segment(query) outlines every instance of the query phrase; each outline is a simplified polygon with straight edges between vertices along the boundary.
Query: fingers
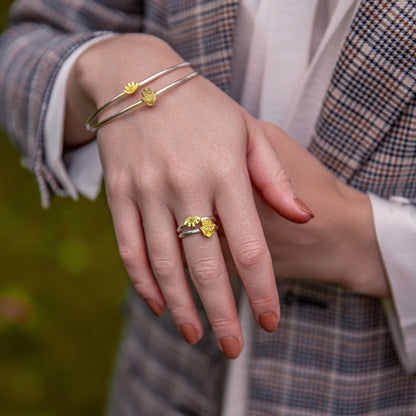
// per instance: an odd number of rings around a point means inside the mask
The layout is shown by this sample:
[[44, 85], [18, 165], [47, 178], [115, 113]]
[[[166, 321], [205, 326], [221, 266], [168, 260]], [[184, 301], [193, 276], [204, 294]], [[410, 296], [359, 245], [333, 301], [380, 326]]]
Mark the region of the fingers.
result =
[[[143, 219], [144, 229], [142, 229], [138, 206], [128, 198], [118, 198], [109, 199], [112, 212], [120, 253], [136, 289], [156, 314], [160, 315], [166, 303], [181, 333], [190, 344], [194, 344], [202, 337], [203, 331], [184, 269], [181, 248], [176, 229], [177, 225], [182, 223], [187, 215], [181, 213], [174, 219], [169, 209], [158, 201], [144, 204], [140, 208]], [[245, 189], [238, 185], [239, 191], [226, 196], [223, 203], [218, 198], [218, 210], [224, 212], [222, 221], [233, 256], [246, 288], [254, 314], [259, 324], [270, 332], [276, 328], [279, 316], [279, 306], [273, 271], [270, 258], [253, 204], [249, 198], [240, 198], [251, 190], [248, 182]], [[237, 358], [243, 347], [243, 339], [235, 303], [217, 232], [210, 238], [204, 237], [201, 233], [192, 235], [181, 240], [192, 280], [203, 304], [220, 348], [228, 358]], [[193, 207], [182, 211], [188, 214], [202, 213], [208, 216], [212, 213], [212, 202], [208, 202], [203, 209], [197, 205], [183, 204]], [[150, 266], [145, 253], [145, 236], [151, 264]], [[241, 203], [229, 203], [243, 199]]]
[[[237, 311], [226, 267], [224, 261], [219, 241], [218, 234], [214, 233], [211, 237], [206, 237], [201, 233], [189, 235], [182, 239], [185, 254], [190, 274], [194, 285], [199, 294], [205, 309], [212, 328], [218, 341], [219, 347], [228, 358], [237, 358], [243, 347], [243, 339]], [[191, 213], [203, 213], [203, 216], [210, 216], [212, 209], [207, 207], [202, 209], [192, 208], [196, 211], [187, 211]], [[183, 222], [184, 217], [180, 217], [179, 223]]]
[[[252, 181], [259, 189], [270, 205], [281, 215], [291, 221], [299, 223], [304, 223], [313, 218], [313, 214], [306, 204], [296, 196], [289, 177], [283, 168], [272, 146], [267, 138], [263, 129], [259, 128], [249, 117], [247, 123], [249, 138], [248, 146], [247, 163]], [[277, 135], [280, 131], [276, 128], [273, 133]]]
[[158, 201], [154, 203], [148, 203], [141, 208], [142, 212], [144, 227], [149, 255], [154, 275], [163, 294], [167, 305], [178, 328], [185, 339], [188, 343], [193, 344], [197, 343], [203, 334], [203, 330], [195, 305], [185, 272], [180, 244], [176, 231], [177, 225], [169, 209], [162, 205]]
[[165, 301], [163, 296], [155, 279], [146, 255], [146, 247], [139, 212], [136, 203], [127, 197], [118, 195], [112, 196], [115, 193], [107, 190], [108, 200], [113, 219], [114, 227], [118, 244], [120, 255], [135, 288], [138, 293], [146, 302], [156, 316], [160, 316], [165, 308]]
[[[182, 239], [178, 238], [177, 227], [183, 223], [185, 219], [193, 214], [199, 214], [203, 217], [212, 215], [212, 198], [206, 194], [206, 200], [198, 197], [199, 193], [184, 194], [172, 204], [173, 208], [168, 208], [165, 204], [161, 204], [160, 196], [164, 191], [155, 192], [155, 197], [148, 196], [139, 200], [140, 209], [143, 219], [144, 229], [150, 260], [154, 274], [169, 309], [176, 324], [184, 337], [189, 343], [194, 344], [202, 337], [203, 331], [184, 269], [182, 254], [182, 247], [193, 284], [198, 293], [220, 348], [228, 358], [236, 358], [240, 353], [243, 346], [242, 334], [234, 299], [217, 234], [205, 238], [201, 233], [191, 235]], [[176, 218], [172, 218], [172, 210], [177, 212]]]
[[[129, 198], [116, 192], [109, 192], [109, 202], [113, 217], [120, 253], [137, 291], [157, 315], [161, 313], [166, 303], [181, 333], [190, 344], [194, 344], [202, 337], [203, 331], [184, 269], [181, 244], [184, 252], [192, 281], [200, 297], [220, 348], [228, 358], [237, 358], [243, 347], [243, 339], [235, 302], [217, 233], [208, 238], [199, 233], [179, 240], [176, 229], [189, 215], [212, 216], [215, 202], [233, 258], [244, 284], [256, 320], [265, 330], [272, 331], [276, 329], [279, 318], [279, 303], [272, 264], [255, 207], [248, 175], [246, 170], [244, 175], [225, 176], [218, 184], [218, 190], [215, 194], [205, 193], [203, 198], [199, 198], [199, 193], [189, 193], [171, 203], [172, 208], [162, 203], [160, 198], [161, 192], [148, 193], [146, 198], [139, 198], [137, 203]], [[149, 253], [150, 265], [146, 255], [146, 244]], [[143, 220], [142, 227], [139, 209]], [[171, 214], [176, 211], [176, 218]]]
[[271, 258], [252, 197], [250, 184], [248, 179], [236, 187], [230, 187], [216, 196], [217, 212], [228, 212], [228, 215], [221, 215], [221, 221], [234, 262], [242, 280], [254, 315], [259, 325], [269, 332], [276, 330], [280, 316], [279, 300]]

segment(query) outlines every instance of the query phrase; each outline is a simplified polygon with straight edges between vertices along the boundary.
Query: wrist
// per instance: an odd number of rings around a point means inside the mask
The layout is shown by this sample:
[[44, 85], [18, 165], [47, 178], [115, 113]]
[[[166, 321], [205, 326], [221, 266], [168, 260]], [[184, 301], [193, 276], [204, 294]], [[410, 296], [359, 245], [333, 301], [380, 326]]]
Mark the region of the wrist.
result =
[[110, 98], [119, 93], [128, 82], [141, 80], [167, 67], [177, 64], [183, 60], [166, 42], [154, 36], [143, 34], [125, 34], [106, 39], [86, 51], [76, 63], [75, 72], [81, 88], [85, 95], [97, 106], [101, 106]]
[[[142, 34], [125, 34], [103, 39], [90, 47], [82, 53], [75, 63], [68, 78], [66, 107], [65, 140], [65, 146], [78, 146], [95, 138], [95, 133], [87, 132], [85, 125], [87, 118], [99, 107], [121, 92], [128, 82], [137, 82], [163, 69], [183, 61], [166, 42], [153, 36]], [[153, 89], [182, 77], [190, 68], [183, 68], [165, 76], [160, 80], [152, 82]], [[137, 101], [138, 94], [132, 94], [132, 96], [123, 98], [122, 103], [117, 103], [111, 106], [111, 111], [115, 112]]]
[[350, 247], [348, 253], [344, 252], [345, 270], [346, 272], [344, 284], [351, 289], [358, 293], [371, 296], [386, 297], [390, 296], [390, 290], [380, 251], [378, 246], [371, 203], [368, 194], [358, 191], [350, 187], [345, 187], [343, 194], [343, 203], [345, 204], [343, 225], [346, 238], [350, 243], [345, 247]]

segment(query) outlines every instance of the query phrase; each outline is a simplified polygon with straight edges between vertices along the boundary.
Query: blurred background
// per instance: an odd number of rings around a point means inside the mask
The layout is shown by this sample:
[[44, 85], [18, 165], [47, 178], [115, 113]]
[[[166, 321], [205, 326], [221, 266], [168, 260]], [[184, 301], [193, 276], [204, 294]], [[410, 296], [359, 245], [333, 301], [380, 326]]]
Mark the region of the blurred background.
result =
[[[18, 153], [9, 142], [4, 132], [0, 131], [0, 416], [94, 416], [103, 414], [121, 327], [121, 310], [127, 277], [118, 255], [110, 216], [103, 191], [97, 201], [82, 199], [78, 201], [56, 198], [48, 210], [41, 208], [36, 181], [32, 174], [21, 167]], [[11, 0], [2, 0], [0, 6], [0, 31], [4, 30]]]

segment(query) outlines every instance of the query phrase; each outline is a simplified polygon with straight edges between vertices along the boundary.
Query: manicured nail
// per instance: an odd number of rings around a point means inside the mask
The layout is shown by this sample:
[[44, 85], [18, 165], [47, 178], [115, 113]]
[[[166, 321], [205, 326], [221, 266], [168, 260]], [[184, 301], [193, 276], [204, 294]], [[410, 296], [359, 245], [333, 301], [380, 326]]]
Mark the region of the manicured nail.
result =
[[151, 299], [147, 299], [146, 302], [148, 306], [156, 317], [160, 317], [161, 316], [163, 312], [163, 308], [160, 304], [155, 301]]
[[240, 343], [236, 337], [232, 336], [223, 337], [220, 341], [221, 348], [224, 354], [227, 358], [234, 359], [238, 357], [240, 353]]
[[278, 324], [278, 317], [276, 313], [274, 312], [269, 312], [263, 314], [259, 316], [259, 322], [263, 329], [264, 329], [269, 332], [272, 332], [277, 328]]
[[183, 337], [190, 345], [194, 345], [195, 344], [199, 341], [199, 337], [197, 332], [194, 326], [190, 324], [184, 324], [179, 327], [181, 333]]
[[307, 214], [312, 218], [310, 219], [314, 218], [314, 214], [313, 213], [310, 209], [300, 198], [296, 197], [294, 197], [294, 199], [301, 211]]

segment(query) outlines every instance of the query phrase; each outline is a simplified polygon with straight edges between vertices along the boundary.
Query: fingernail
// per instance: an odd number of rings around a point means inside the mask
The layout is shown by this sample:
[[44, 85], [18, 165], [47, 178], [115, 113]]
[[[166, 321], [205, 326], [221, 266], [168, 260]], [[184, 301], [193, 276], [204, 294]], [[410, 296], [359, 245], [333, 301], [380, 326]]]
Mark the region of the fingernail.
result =
[[160, 317], [161, 316], [163, 312], [163, 308], [160, 304], [155, 301], [151, 299], [147, 299], [146, 302], [148, 306], [156, 317]]
[[240, 353], [240, 343], [236, 337], [232, 336], [223, 337], [220, 341], [221, 348], [224, 354], [227, 358], [234, 359], [238, 357]]
[[199, 337], [197, 332], [194, 326], [190, 324], [184, 324], [179, 327], [181, 333], [183, 337], [190, 345], [194, 345], [195, 344], [199, 341]]
[[300, 198], [296, 197], [294, 197], [294, 199], [301, 211], [307, 214], [312, 218], [314, 218], [314, 214], [313, 213], [310, 209]]
[[269, 312], [263, 314], [259, 316], [259, 322], [263, 329], [264, 329], [269, 332], [272, 332], [277, 328], [278, 324], [278, 317], [276, 313], [274, 312]]

